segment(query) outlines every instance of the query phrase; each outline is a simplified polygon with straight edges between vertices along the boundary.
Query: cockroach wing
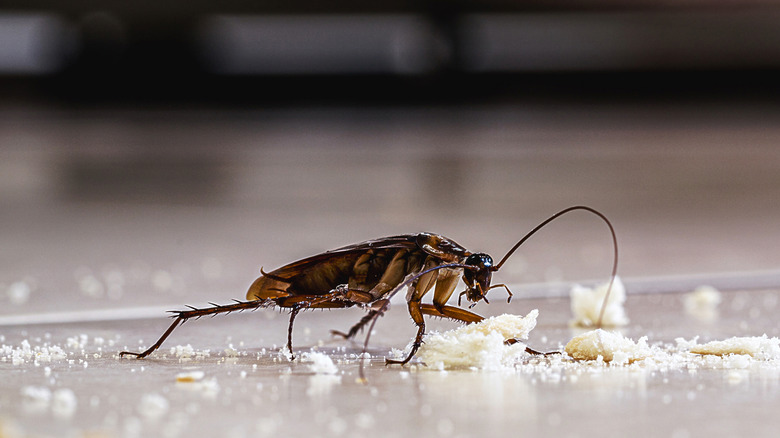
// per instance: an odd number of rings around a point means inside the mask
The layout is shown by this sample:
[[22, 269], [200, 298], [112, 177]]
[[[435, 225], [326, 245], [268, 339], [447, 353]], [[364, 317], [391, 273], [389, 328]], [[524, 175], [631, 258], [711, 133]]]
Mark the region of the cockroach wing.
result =
[[[248, 300], [265, 299], [272, 299], [295, 295], [320, 295], [328, 292], [340, 284], [347, 283], [351, 269], [361, 252], [356, 251], [336, 254], [323, 253], [282, 267], [268, 273], [263, 273], [250, 287], [246, 296]], [[300, 288], [301, 281], [308, 283], [310, 287]]]
[[346, 246], [319, 254], [294, 262], [262, 275], [252, 284], [247, 293], [247, 300], [272, 299], [296, 295], [321, 295], [327, 293], [339, 285], [349, 283], [357, 260], [369, 251], [398, 249], [419, 250], [416, 241], [417, 234], [411, 234], [386, 237]]

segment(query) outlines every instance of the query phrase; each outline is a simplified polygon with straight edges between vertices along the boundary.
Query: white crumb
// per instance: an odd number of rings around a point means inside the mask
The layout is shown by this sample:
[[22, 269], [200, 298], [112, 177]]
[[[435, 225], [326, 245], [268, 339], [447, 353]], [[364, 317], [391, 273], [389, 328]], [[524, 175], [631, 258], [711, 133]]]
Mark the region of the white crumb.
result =
[[760, 360], [775, 360], [780, 359], [780, 339], [775, 337], [769, 338], [765, 335], [758, 337], [734, 337], [720, 341], [714, 341], [703, 344], [697, 344], [696, 340], [689, 342], [678, 340], [678, 345], [682, 345], [687, 346], [690, 352], [695, 354], [704, 355], [726, 356], [727, 355], [747, 355]]
[[14, 365], [21, 365], [30, 362], [37, 366], [41, 364], [59, 360], [63, 360], [67, 358], [67, 354], [60, 346], [47, 344], [32, 346], [28, 340], [23, 340], [18, 347], [3, 344], [0, 347], [0, 361], [9, 361]]
[[238, 350], [235, 349], [232, 344], [229, 344], [228, 348], [225, 349], [224, 352], [225, 357], [231, 358], [235, 358], [239, 357], [240, 354], [239, 354]]
[[185, 345], [187, 346], [178, 345], [170, 348], [170, 353], [181, 359], [182, 358], [191, 358], [194, 354], [194, 348], [189, 344]]
[[206, 374], [202, 371], [191, 371], [189, 372], [184, 372], [176, 374], [176, 382], [186, 383], [199, 381], [203, 379]]
[[721, 293], [713, 287], [704, 285], [698, 287], [692, 292], [685, 295], [683, 300], [686, 313], [691, 316], [703, 321], [710, 321], [717, 317], [717, 306], [721, 303], [722, 299]]
[[[578, 285], [573, 286], [570, 292], [571, 308], [574, 318], [570, 323], [575, 326], [590, 327], [597, 325], [608, 290], [609, 282], [593, 288], [589, 288]], [[620, 278], [616, 276], [608, 297], [601, 322], [602, 326], [614, 327], [627, 325], [629, 320], [625, 312], [624, 304], [626, 300], [626, 290]]]
[[600, 358], [605, 362], [612, 362], [616, 364], [626, 364], [649, 357], [653, 354], [647, 343], [647, 337], [642, 337], [636, 342], [618, 333], [597, 329], [575, 337], [565, 346], [565, 352], [575, 360], [596, 360]]
[[538, 310], [533, 310], [525, 317], [507, 314], [488, 318], [480, 322], [463, 326], [456, 329], [441, 333], [433, 332], [426, 336], [423, 343], [418, 352], [420, 359], [431, 368], [440, 370], [472, 368], [477, 369], [496, 370], [511, 367], [525, 354], [526, 345], [521, 342], [508, 345], [504, 342], [509, 339], [525, 340], [536, 325]]
[[61, 388], [54, 391], [51, 406], [53, 415], [58, 418], [63, 419], [68, 419], [73, 416], [77, 408], [77, 399], [73, 391], [67, 388]]
[[170, 348], [170, 354], [176, 356], [180, 362], [184, 362], [189, 361], [193, 359], [202, 359], [210, 356], [210, 350], [196, 350], [189, 344], [185, 345], [178, 345]]
[[143, 395], [137, 408], [140, 415], [148, 420], [154, 421], [159, 419], [167, 413], [169, 409], [169, 402], [163, 395], [152, 393]]
[[187, 373], [180, 374], [177, 376], [176, 389], [188, 390], [196, 393], [200, 393], [204, 398], [214, 398], [220, 391], [220, 387], [217, 379], [213, 377], [209, 378], [203, 378], [202, 372], [196, 371], [188, 374], [191, 376], [183, 376], [182, 381], [177, 377]]
[[336, 374], [339, 370], [332, 360], [331, 357], [325, 354], [317, 352], [308, 352], [302, 354], [301, 361], [308, 364], [308, 367], [310, 371], [316, 374]]
[[7, 288], [6, 293], [8, 297], [10, 302], [15, 305], [22, 305], [26, 303], [29, 299], [31, 292], [31, 285], [24, 281], [18, 281], [13, 283]]

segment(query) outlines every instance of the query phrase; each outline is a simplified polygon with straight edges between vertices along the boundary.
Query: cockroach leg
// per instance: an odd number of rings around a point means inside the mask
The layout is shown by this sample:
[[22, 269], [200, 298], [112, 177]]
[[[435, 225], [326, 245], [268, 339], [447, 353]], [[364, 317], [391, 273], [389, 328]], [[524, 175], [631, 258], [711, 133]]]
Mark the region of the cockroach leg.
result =
[[506, 284], [500, 283], [502, 284], [496, 284], [492, 285], [487, 289], [489, 290], [502, 287], [505, 289], [508, 295], [507, 299], [507, 303], [511, 303], [511, 298], [512, 300], [513, 295], [511, 291]]
[[177, 316], [171, 325], [166, 331], [158, 340], [158, 341], [142, 353], [138, 353], [126, 351], [119, 352], [119, 356], [122, 357], [126, 355], [134, 356], [138, 359], [144, 358], [160, 347], [165, 340], [173, 331], [177, 326], [187, 319], [181, 316]]
[[525, 351], [530, 354], [535, 355], [548, 356], [560, 354], [562, 353], [559, 351], [541, 352], [533, 349], [529, 347], [526, 347]]
[[381, 299], [371, 304], [369, 312], [354, 325], [350, 329], [347, 333], [336, 330], [331, 330], [332, 335], [341, 337], [345, 339], [350, 339], [363, 329], [367, 324], [384, 312], [389, 308], [389, 300]]
[[360, 321], [351, 327], [348, 332], [345, 333], [337, 330], [331, 330], [332, 335], [341, 337], [345, 339], [350, 339], [354, 337], [358, 332], [362, 330], [364, 326], [377, 316], [380, 312], [377, 310], [370, 310], [367, 314], [360, 319]]
[[423, 307], [419, 300], [420, 299], [413, 299], [408, 302], [408, 306], [410, 314], [413, 320], [418, 327], [418, 331], [409, 354], [405, 359], [401, 360], [386, 359], [386, 365], [395, 364], [405, 365], [407, 363], [412, 359], [423, 342], [423, 337], [425, 333], [425, 322], [423, 316]]
[[233, 304], [225, 305], [212, 304], [212, 307], [198, 309], [191, 306], [192, 310], [184, 311], [172, 311], [176, 314], [174, 321], [158, 340], [150, 347], [146, 350], [140, 353], [125, 351], [120, 352], [118, 356], [122, 357], [127, 355], [134, 356], [138, 359], [144, 358], [160, 347], [175, 328], [190, 318], [199, 318], [203, 316], [234, 312], [234, 311], [253, 310], [262, 307], [273, 305], [273, 302], [268, 300], [257, 300], [253, 301], [237, 301]]
[[291, 356], [291, 360], [295, 358], [292, 347], [292, 343], [293, 325], [295, 318], [302, 308], [302, 305], [296, 305], [291, 308], [290, 317], [288, 329], [288, 335], [287, 348]]
[[[529, 347], [525, 347], [525, 352], [534, 355], [548, 356], [551, 355], [561, 354], [561, 351], [541, 352], [533, 349]], [[513, 345], [513, 344], [521, 342], [521, 341], [513, 338], [512, 339], [508, 339], [503, 342], [507, 345]]]

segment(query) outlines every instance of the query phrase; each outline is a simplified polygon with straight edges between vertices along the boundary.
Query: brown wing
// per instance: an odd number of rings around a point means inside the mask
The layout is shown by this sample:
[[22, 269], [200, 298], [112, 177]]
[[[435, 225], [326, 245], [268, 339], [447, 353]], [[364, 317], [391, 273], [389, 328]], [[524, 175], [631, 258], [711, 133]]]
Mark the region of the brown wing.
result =
[[247, 299], [272, 299], [286, 296], [304, 294], [324, 294], [341, 284], [348, 284], [355, 264], [359, 257], [371, 249], [386, 249], [399, 248], [418, 249], [415, 240], [416, 234], [394, 236], [372, 240], [339, 248], [296, 261], [264, 274], [254, 282], [247, 293]]
[[305, 258], [288, 264], [268, 273], [269, 275], [282, 279], [290, 280], [296, 276], [316, 270], [320, 268], [324, 265], [336, 264], [340, 264], [347, 260], [356, 260], [358, 256], [367, 250], [374, 249], [404, 248], [413, 249], [417, 249], [416, 238], [417, 234], [408, 234], [376, 239], [346, 246]]
[[[460, 261], [470, 253], [453, 241], [442, 236], [429, 233], [420, 233], [385, 237], [346, 246], [302, 259], [266, 273], [255, 281], [247, 293], [247, 299], [271, 299], [293, 295], [323, 295], [341, 284], [350, 284], [351, 288], [356, 279], [352, 278], [356, 263], [366, 252], [371, 252], [375, 265], [369, 269], [375, 275], [369, 275], [367, 279], [361, 279], [360, 283], [365, 286], [369, 286], [379, 279], [381, 272], [392, 257], [393, 249], [406, 250], [411, 253], [417, 253], [421, 251], [447, 262]], [[419, 267], [420, 257], [410, 257], [409, 268], [414, 269]]]

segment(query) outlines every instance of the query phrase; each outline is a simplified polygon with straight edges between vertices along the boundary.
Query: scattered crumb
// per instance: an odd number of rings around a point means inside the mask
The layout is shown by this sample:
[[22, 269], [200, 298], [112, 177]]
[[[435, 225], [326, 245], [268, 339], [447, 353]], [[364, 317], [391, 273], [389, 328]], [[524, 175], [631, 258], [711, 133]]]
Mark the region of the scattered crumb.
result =
[[188, 372], [184, 372], [176, 374], [176, 382], [182, 383], [186, 383], [199, 381], [203, 379], [206, 374], [202, 371], [192, 371]]
[[24, 281], [18, 281], [11, 284], [7, 289], [6, 293], [8, 297], [10, 302], [15, 305], [22, 305], [26, 303], [29, 299], [32, 290], [30, 284]]
[[170, 353], [181, 359], [182, 358], [191, 358], [194, 354], [194, 349], [190, 344], [185, 345], [187, 346], [178, 345], [170, 348]]
[[566, 345], [565, 350], [567, 354], [576, 360], [596, 360], [600, 357], [605, 362], [612, 362], [616, 364], [626, 364], [649, 357], [652, 353], [647, 343], [647, 337], [642, 337], [636, 342], [618, 333], [597, 329], [575, 337]]
[[[570, 292], [571, 308], [574, 318], [570, 325], [585, 327], [592, 327], [597, 324], [607, 293], [609, 283], [605, 283], [593, 288], [589, 288], [578, 285], [573, 286]], [[602, 319], [602, 326], [612, 327], [628, 325], [629, 320], [625, 313], [624, 304], [626, 300], [626, 292], [623, 284], [619, 277], [615, 277]]]
[[688, 343], [690, 352], [695, 354], [706, 355], [724, 356], [729, 355], [747, 355], [759, 360], [767, 360], [780, 359], [780, 339], [775, 337], [769, 338], [765, 335], [758, 337], [734, 337], [721, 341], [714, 341], [703, 344], [696, 344], [695, 339], [692, 343]]
[[697, 288], [692, 292], [684, 296], [684, 307], [687, 314], [703, 321], [711, 321], [717, 317], [717, 306], [721, 303], [722, 299], [721, 293], [713, 287], [704, 285]]
[[184, 380], [180, 381], [177, 379], [176, 388], [195, 392], [199, 392], [206, 398], [214, 398], [220, 391], [220, 387], [215, 377], [207, 378], [202, 378], [202, 377], [196, 380]]
[[236, 358], [240, 355], [238, 351], [233, 346], [233, 344], [229, 344], [228, 348], [225, 349], [224, 352], [225, 357], [230, 358]]
[[170, 354], [176, 356], [180, 362], [185, 362], [189, 361], [193, 359], [202, 359], [210, 356], [210, 350], [195, 350], [190, 344], [184, 345], [186, 346], [179, 345], [170, 348]]
[[425, 337], [424, 342], [418, 352], [418, 357], [431, 368], [443, 370], [447, 369], [470, 368], [494, 370], [513, 366], [521, 356], [525, 355], [525, 344], [518, 342], [508, 345], [504, 342], [508, 339], [525, 340], [536, 325], [538, 310], [533, 310], [525, 317], [507, 314], [488, 318], [478, 323], [466, 325], [443, 333], [432, 332]]
[[0, 361], [4, 362], [9, 361], [14, 365], [21, 365], [30, 362], [37, 366], [41, 364], [59, 360], [63, 360], [67, 358], [67, 354], [61, 347], [45, 343], [41, 345], [32, 346], [28, 340], [23, 340], [18, 347], [3, 344], [0, 347]]
[[339, 371], [337, 367], [329, 356], [325, 354], [317, 352], [302, 353], [301, 360], [303, 363], [307, 363], [310, 371], [316, 374], [335, 374]]

